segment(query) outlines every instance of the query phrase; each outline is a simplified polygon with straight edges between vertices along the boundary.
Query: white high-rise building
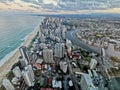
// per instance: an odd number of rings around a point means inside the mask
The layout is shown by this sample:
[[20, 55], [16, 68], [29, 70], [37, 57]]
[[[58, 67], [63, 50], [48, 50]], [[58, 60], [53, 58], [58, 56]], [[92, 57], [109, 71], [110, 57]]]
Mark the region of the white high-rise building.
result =
[[62, 32], [62, 36], [65, 40], [66, 36], [66, 32], [67, 30], [65, 26], [63, 26], [62, 30], [63, 28]]
[[24, 46], [22, 46], [19, 48], [22, 58], [26, 58], [29, 62], [29, 54], [27, 48]]
[[96, 67], [97, 63], [98, 62], [94, 59], [92, 59], [90, 63], [90, 69], [94, 69]]
[[62, 31], [62, 36], [64, 40], [66, 37], [66, 33]]
[[44, 34], [41, 34], [40, 39], [40, 40], [43, 44], [45, 42], [45, 38]]
[[33, 66], [29, 65], [24, 68], [26, 69], [22, 71], [22, 75], [25, 81], [26, 85], [31, 86], [33, 86], [34, 76], [33, 69], [32, 71], [32, 67]]
[[27, 60], [28, 63], [32, 63], [30, 61], [30, 55], [28, 49], [27, 50], [26, 46], [21, 46], [19, 49], [20, 52], [23, 59], [26, 60]]
[[46, 63], [53, 63], [54, 62], [53, 59], [53, 50], [51, 49], [44, 49], [43, 52], [43, 58]]
[[83, 90], [98, 90], [98, 88], [94, 86], [93, 81], [89, 74], [83, 74], [83, 75], [80, 82], [81, 88]]
[[68, 40], [67, 38], [66, 43], [67, 51], [70, 52], [71, 52], [71, 48], [72, 44], [71, 40]]
[[64, 57], [65, 51], [65, 45], [62, 43], [57, 43], [55, 46], [55, 57], [59, 57], [60, 58]]
[[12, 70], [15, 77], [20, 78], [21, 76], [21, 72], [19, 67], [17, 66]]
[[5, 88], [7, 90], [15, 90], [15, 88], [14, 87], [8, 79], [4, 79], [2, 82], [2, 84]]

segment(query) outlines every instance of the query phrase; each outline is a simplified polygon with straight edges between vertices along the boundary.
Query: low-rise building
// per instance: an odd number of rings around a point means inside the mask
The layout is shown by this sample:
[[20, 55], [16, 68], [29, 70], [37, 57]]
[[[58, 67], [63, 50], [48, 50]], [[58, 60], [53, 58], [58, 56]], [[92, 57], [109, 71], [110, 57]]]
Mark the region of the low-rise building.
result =
[[90, 63], [90, 69], [94, 69], [95, 68], [97, 64], [97, 60], [93, 59], [92, 59]]

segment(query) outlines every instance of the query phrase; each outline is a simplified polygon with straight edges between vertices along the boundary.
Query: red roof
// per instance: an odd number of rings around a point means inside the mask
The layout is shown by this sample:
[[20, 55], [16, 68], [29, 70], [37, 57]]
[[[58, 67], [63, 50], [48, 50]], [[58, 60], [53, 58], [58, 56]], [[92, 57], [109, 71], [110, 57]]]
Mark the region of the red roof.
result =
[[51, 88], [46, 88], [46, 90], [54, 90]]
[[39, 90], [46, 90], [46, 88], [42, 88]]
[[51, 88], [42, 88], [39, 90], [54, 90]]
[[37, 67], [37, 69], [41, 69], [41, 65], [37, 63], [33, 64], [33, 66]]

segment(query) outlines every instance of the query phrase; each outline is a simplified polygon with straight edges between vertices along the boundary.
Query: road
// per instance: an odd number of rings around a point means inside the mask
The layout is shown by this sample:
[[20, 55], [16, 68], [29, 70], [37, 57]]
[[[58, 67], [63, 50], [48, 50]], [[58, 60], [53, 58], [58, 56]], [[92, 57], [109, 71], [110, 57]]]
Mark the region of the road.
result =
[[67, 55], [68, 54], [65, 54], [66, 60], [68, 64], [69, 74], [71, 77], [73, 81], [75, 88], [75, 90], [79, 90], [77, 83], [73, 74], [72, 67], [70, 63], [70, 61]]

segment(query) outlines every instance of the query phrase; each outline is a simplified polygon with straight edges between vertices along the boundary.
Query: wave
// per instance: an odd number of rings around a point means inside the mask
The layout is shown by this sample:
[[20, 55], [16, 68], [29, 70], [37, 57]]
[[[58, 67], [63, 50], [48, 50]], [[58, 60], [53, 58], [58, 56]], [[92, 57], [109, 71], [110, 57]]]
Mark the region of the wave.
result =
[[3, 57], [0, 61], [0, 67], [10, 58], [15, 54], [18, 49], [17, 47], [16, 49], [12, 51], [6, 55], [5, 54], [4, 59]]
[[13, 47], [12, 45], [9, 45], [7, 46], [8, 48]]
[[[6, 55], [5, 54], [5, 58], [4, 56], [0, 61], [0, 68], [8, 59], [9, 61], [9, 57], [10, 58], [15, 54], [18, 49], [19, 51], [20, 46], [24, 45], [25, 41], [27, 40], [29, 36], [37, 30], [38, 30], [38, 28], [40, 24], [41, 23], [39, 23], [34, 30], [24, 37], [25, 38], [19, 39], [23, 42], [20, 44], [19, 45], [17, 48]], [[10, 48], [12, 46], [8, 46], [6, 49]], [[0, 50], [3, 51], [5, 50]]]
[[0, 50], [0, 54], [1, 53], [7, 50], [10, 46], [5, 47], [7, 48], [3, 48]]
[[7, 47], [0, 49], [0, 53], [2, 53], [9, 49], [10, 48], [15, 46], [12, 45], [8, 45]]
[[24, 38], [23, 38], [21, 39], [20, 40], [20, 41], [24, 41]]
[[4, 48], [0, 50], [0, 53], [5, 51], [7, 49], [5, 48]]

